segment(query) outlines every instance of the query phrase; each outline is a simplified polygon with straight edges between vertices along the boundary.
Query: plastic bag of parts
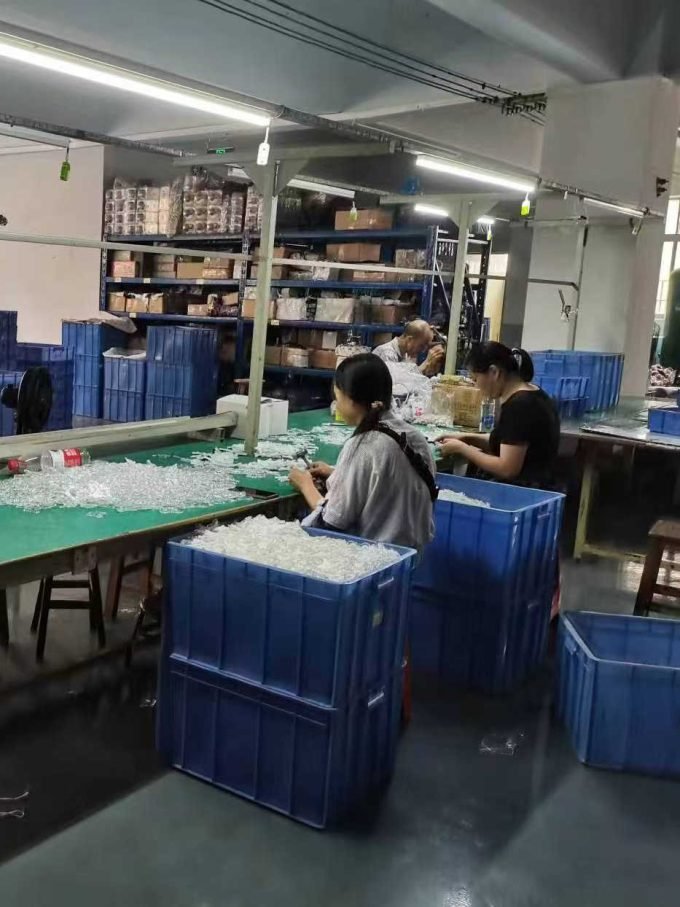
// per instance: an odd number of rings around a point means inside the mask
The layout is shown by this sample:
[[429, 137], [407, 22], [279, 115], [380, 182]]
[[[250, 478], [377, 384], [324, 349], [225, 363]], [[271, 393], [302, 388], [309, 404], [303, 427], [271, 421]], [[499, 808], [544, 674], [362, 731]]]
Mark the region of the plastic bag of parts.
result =
[[431, 410], [432, 388], [431, 380], [420, 372], [415, 363], [388, 363], [393, 382], [393, 409], [400, 418], [410, 422], [420, 417]]
[[505, 756], [514, 756], [518, 748], [521, 744], [524, 738], [524, 733], [520, 731], [497, 733], [489, 734], [483, 738], [480, 744], [479, 751], [480, 755]]

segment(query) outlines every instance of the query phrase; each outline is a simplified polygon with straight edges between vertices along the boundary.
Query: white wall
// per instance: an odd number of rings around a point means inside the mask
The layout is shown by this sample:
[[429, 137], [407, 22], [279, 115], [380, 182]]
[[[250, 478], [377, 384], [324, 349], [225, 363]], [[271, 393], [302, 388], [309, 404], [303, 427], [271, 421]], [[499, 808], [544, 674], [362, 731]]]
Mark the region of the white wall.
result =
[[[42, 152], [4, 154], [0, 156], [0, 211], [10, 222], [0, 231], [100, 239], [102, 226], [104, 150], [100, 145], [72, 150], [71, 155], [71, 174], [68, 182], [61, 182], [59, 175], [63, 152], [59, 149]], [[99, 308], [100, 255], [99, 251], [55, 246], [0, 242], [0, 309], [17, 309], [20, 341], [58, 343], [61, 338], [61, 322], [63, 318], [83, 318], [97, 315]]]

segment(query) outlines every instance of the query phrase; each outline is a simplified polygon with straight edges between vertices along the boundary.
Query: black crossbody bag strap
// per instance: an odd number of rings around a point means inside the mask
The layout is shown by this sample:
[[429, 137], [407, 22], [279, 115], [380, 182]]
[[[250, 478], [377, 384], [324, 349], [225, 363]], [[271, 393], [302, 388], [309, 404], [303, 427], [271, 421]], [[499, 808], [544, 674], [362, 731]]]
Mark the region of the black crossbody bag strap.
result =
[[412, 448], [408, 443], [404, 433], [399, 434], [383, 423], [378, 423], [374, 430], [382, 433], [389, 437], [396, 442], [407, 458], [415, 471], [425, 483], [428, 489], [431, 499], [433, 503], [438, 499], [439, 489], [434, 480], [434, 478], [423, 457]]

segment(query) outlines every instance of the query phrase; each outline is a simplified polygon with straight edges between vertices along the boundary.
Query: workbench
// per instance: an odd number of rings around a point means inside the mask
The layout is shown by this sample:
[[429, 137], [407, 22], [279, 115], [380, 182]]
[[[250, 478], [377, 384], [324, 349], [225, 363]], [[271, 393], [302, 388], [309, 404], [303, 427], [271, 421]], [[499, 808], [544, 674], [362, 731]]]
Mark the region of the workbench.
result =
[[579, 561], [585, 554], [618, 560], [644, 560], [644, 553], [616, 549], [610, 546], [594, 544], [587, 539], [592, 506], [601, 467], [612, 455], [615, 448], [621, 448], [628, 459], [628, 465], [631, 470], [637, 450], [656, 450], [680, 456], [680, 437], [650, 433], [647, 427], [647, 415], [649, 404], [654, 402], [636, 398], [623, 400], [617, 408], [606, 414], [589, 414], [579, 421], [565, 421], [562, 426], [562, 438], [577, 441], [583, 460], [583, 467], [574, 550], [574, 558]]

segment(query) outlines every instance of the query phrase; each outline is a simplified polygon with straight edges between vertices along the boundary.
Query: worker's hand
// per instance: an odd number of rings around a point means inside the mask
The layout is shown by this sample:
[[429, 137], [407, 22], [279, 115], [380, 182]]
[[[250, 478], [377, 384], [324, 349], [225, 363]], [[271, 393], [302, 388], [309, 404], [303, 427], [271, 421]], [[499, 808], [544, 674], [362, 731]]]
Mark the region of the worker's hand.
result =
[[297, 467], [293, 467], [290, 472], [288, 478], [289, 483], [296, 489], [304, 493], [305, 489], [314, 489], [314, 481], [310, 472]]
[[448, 437], [437, 439], [436, 443], [442, 455], [448, 457], [462, 454], [467, 445], [458, 437]]
[[335, 469], [328, 464], [322, 461], [316, 461], [311, 464], [310, 472], [313, 478], [322, 479], [327, 480]]
[[436, 345], [429, 350], [425, 360], [421, 368], [422, 373], [429, 377], [436, 375], [443, 364], [445, 357], [445, 349], [440, 345]]
[[445, 357], [445, 348], [440, 344], [438, 344], [432, 347], [431, 347], [426, 358], [434, 363], [439, 364]]

